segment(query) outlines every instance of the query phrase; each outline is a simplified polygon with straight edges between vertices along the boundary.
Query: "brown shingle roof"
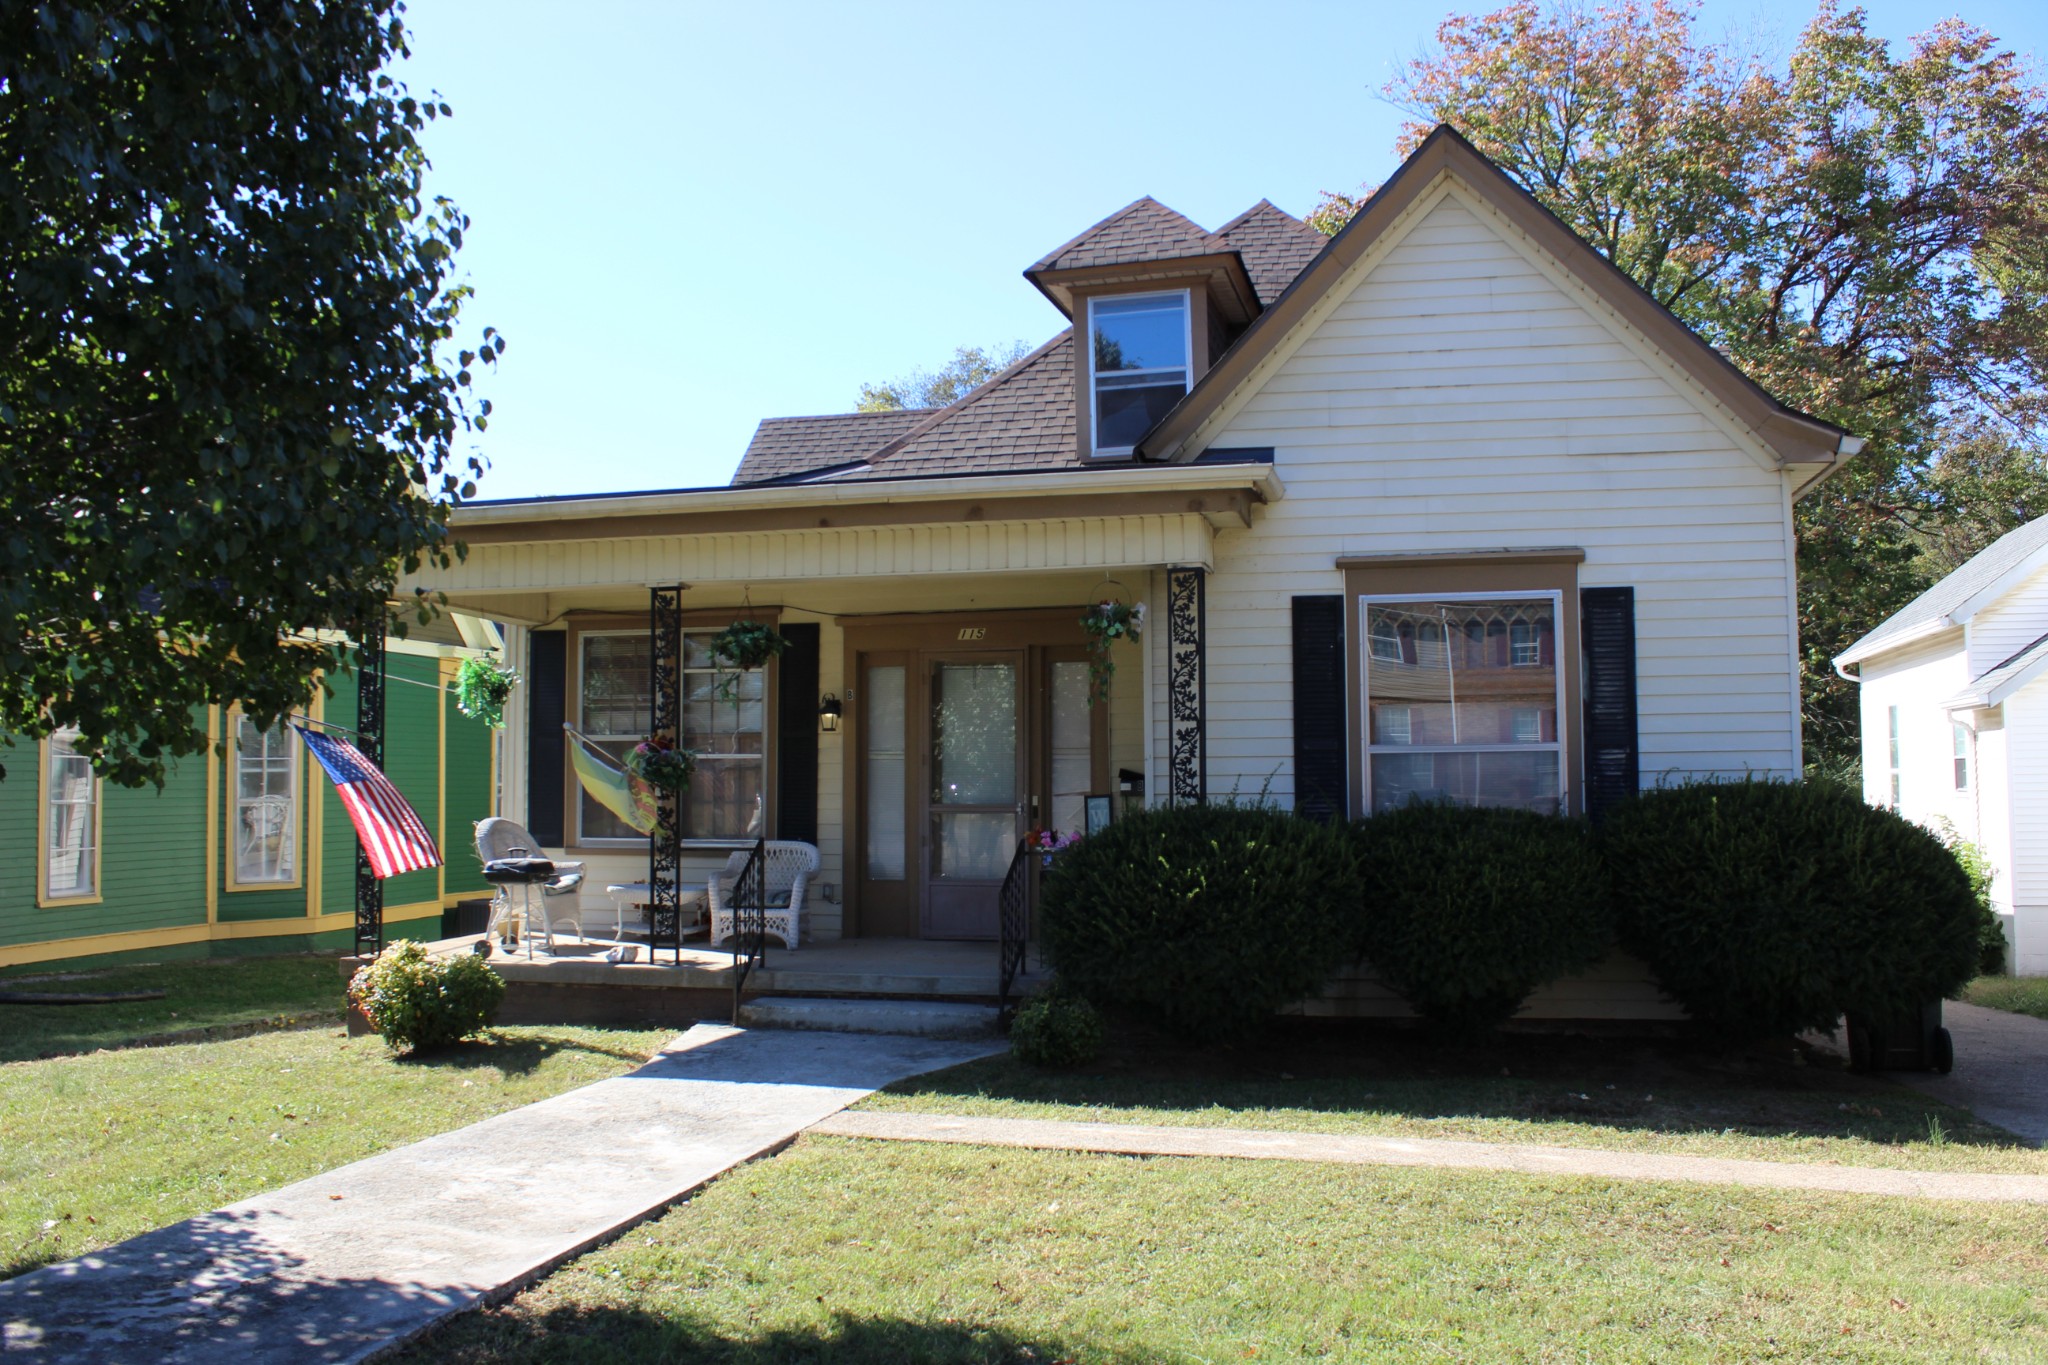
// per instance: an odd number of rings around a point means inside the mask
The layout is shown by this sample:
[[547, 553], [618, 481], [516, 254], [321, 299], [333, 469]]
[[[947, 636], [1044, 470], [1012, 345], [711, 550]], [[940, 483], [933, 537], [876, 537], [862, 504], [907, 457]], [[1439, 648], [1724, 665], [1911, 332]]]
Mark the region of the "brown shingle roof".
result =
[[731, 481], [735, 485], [761, 482], [858, 462], [933, 416], [933, 409], [919, 409], [764, 419], [759, 425]]
[[1148, 196], [1121, 209], [1054, 250], [1025, 273], [1148, 262], [1221, 253], [1232, 249], [1229, 243]]
[[1264, 199], [1222, 227], [1216, 233], [1240, 253], [1263, 307], [1271, 304], [1328, 243], [1329, 238]]
[[1084, 464], [1078, 453], [1075, 421], [1072, 329], [1068, 329], [949, 407], [926, 415], [926, 421], [874, 455], [875, 475], [894, 476], [949, 472], [1029, 470]]

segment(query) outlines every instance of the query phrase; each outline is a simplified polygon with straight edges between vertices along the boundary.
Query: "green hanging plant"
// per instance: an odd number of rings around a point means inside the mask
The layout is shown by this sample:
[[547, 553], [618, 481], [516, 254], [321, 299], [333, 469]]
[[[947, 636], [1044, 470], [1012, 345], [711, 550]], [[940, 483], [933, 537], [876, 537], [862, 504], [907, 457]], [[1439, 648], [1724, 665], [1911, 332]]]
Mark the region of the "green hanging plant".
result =
[[760, 668], [772, 659], [779, 657], [791, 643], [770, 626], [753, 620], [739, 620], [731, 624], [712, 638], [710, 645], [715, 656], [742, 671]]
[[492, 728], [501, 728], [504, 723], [503, 708], [519, 678], [516, 671], [499, 666], [493, 659], [471, 655], [463, 659], [458, 669], [456, 680], [456, 696], [459, 709], [468, 717], [480, 720]]
[[1143, 602], [1133, 605], [1106, 599], [1088, 610], [1079, 623], [1089, 636], [1088, 645], [1090, 676], [1089, 705], [1094, 705], [1107, 698], [1114, 669], [1109, 647], [1114, 640], [1125, 639], [1135, 643], [1141, 641], [1147, 610]]

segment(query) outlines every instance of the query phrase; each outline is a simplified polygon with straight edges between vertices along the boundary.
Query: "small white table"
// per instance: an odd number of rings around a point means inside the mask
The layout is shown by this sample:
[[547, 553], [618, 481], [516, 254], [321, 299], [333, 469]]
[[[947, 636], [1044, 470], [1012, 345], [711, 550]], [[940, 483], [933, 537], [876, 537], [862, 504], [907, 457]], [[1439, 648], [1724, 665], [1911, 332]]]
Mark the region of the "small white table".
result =
[[[614, 940], [623, 941], [625, 921], [629, 911], [637, 911], [651, 901], [652, 889], [650, 884], [641, 882], [607, 884], [606, 891], [613, 901], [615, 912]], [[705, 890], [684, 888], [679, 893], [679, 936], [685, 936], [705, 925], [704, 910], [706, 895]]]

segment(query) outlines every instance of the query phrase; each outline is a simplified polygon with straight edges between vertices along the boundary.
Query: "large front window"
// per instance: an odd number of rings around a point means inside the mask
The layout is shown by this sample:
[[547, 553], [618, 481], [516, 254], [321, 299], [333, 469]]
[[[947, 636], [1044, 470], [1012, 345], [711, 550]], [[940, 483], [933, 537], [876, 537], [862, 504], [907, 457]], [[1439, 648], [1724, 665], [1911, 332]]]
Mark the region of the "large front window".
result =
[[1385, 597], [1362, 600], [1371, 810], [1384, 811], [1418, 800], [1481, 806], [1511, 806], [1555, 814], [1564, 809], [1558, 636], [1560, 598], [1548, 594], [1487, 596]]
[[1098, 453], [1122, 453], [1133, 447], [1188, 391], [1190, 364], [1189, 303], [1186, 291], [1172, 293], [1093, 298], [1088, 305], [1094, 450]]
[[233, 886], [292, 885], [297, 879], [295, 832], [297, 809], [298, 748], [289, 726], [281, 724], [266, 732], [237, 712], [235, 741]]
[[77, 731], [66, 729], [53, 734], [46, 744], [45, 791], [45, 822], [43, 846], [43, 894], [47, 900], [82, 900], [98, 896], [98, 785], [87, 759], [74, 748]]
[[[757, 838], [765, 827], [765, 675], [759, 670], [737, 672], [714, 661], [710, 647], [716, 629], [684, 631], [682, 744], [698, 752], [697, 769], [681, 803], [682, 835], [686, 840], [732, 841]], [[653, 687], [650, 643], [646, 631], [585, 634], [580, 645], [580, 730], [618, 762], [651, 731]], [[642, 837], [586, 793], [579, 793], [578, 840], [636, 840]]]

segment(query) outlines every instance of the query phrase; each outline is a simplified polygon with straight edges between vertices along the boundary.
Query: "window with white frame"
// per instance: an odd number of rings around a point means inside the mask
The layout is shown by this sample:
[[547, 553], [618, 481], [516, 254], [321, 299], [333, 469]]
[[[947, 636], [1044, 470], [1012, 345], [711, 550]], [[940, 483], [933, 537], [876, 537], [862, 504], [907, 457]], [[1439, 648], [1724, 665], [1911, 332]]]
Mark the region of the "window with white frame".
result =
[[[713, 659], [710, 643], [717, 629], [684, 631], [682, 745], [698, 752], [697, 767], [681, 802], [682, 838], [703, 841], [752, 840], [765, 829], [766, 749], [766, 676], [761, 670], [735, 671]], [[579, 728], [617, 763], [651, 731], [653, 681], [650, 644], [646, 631], [583, 633], [579, 649]], [[579, 793], [577, 835], [579, 842], [645, 839], [586, 793]]]
[[1900, 719], [1899, 706], [1888, 707], [1890, 800], [1892, 810], [1900, 810], [1902, 802], [1901, 765], [1900, 758]]
[[45, 799], [45, 835], [43, 843], [43, 892], [49, 900], [88, 899], [98, 895], [99, 785], [92, 772], [89, 760], [74, 748], [78, 731], [66, 728], [51, 735], [46, 744]]
[[1953, 767], [1955, 788], [1959, 791], [1968, 790], [1970, 783], [1970, 729], [1961, 722], [1952, 722]]
[[296, 840], [298, 808], [298, 748], [289, 726], [281, 723], [266, 732], [237, 712], [234, 755], [233, 882], [240, 886], [292, 884], [297, 881]]
[[1555, 814], [1565, 808], [1563, 744], [1559, 723], [1563, 687], [1556, 642], [1562, 597], [1553, 592], [1529, 594], [1459, 594], [1365, 597], [1360, 602], [1366, 640], [1364, 670], [1370, 809], [1380, 812], [1417, 800], [1443, 800], [1475, 806], [1511, 806]]
[[1191, 360], [1190, 309], [1187, 291], [1091, 298], [1088, 302], [1088, 358], [1092, 404], [1093, 450], [1100, 455], [1125, 453], [1172, 408], [1189, 389]]

